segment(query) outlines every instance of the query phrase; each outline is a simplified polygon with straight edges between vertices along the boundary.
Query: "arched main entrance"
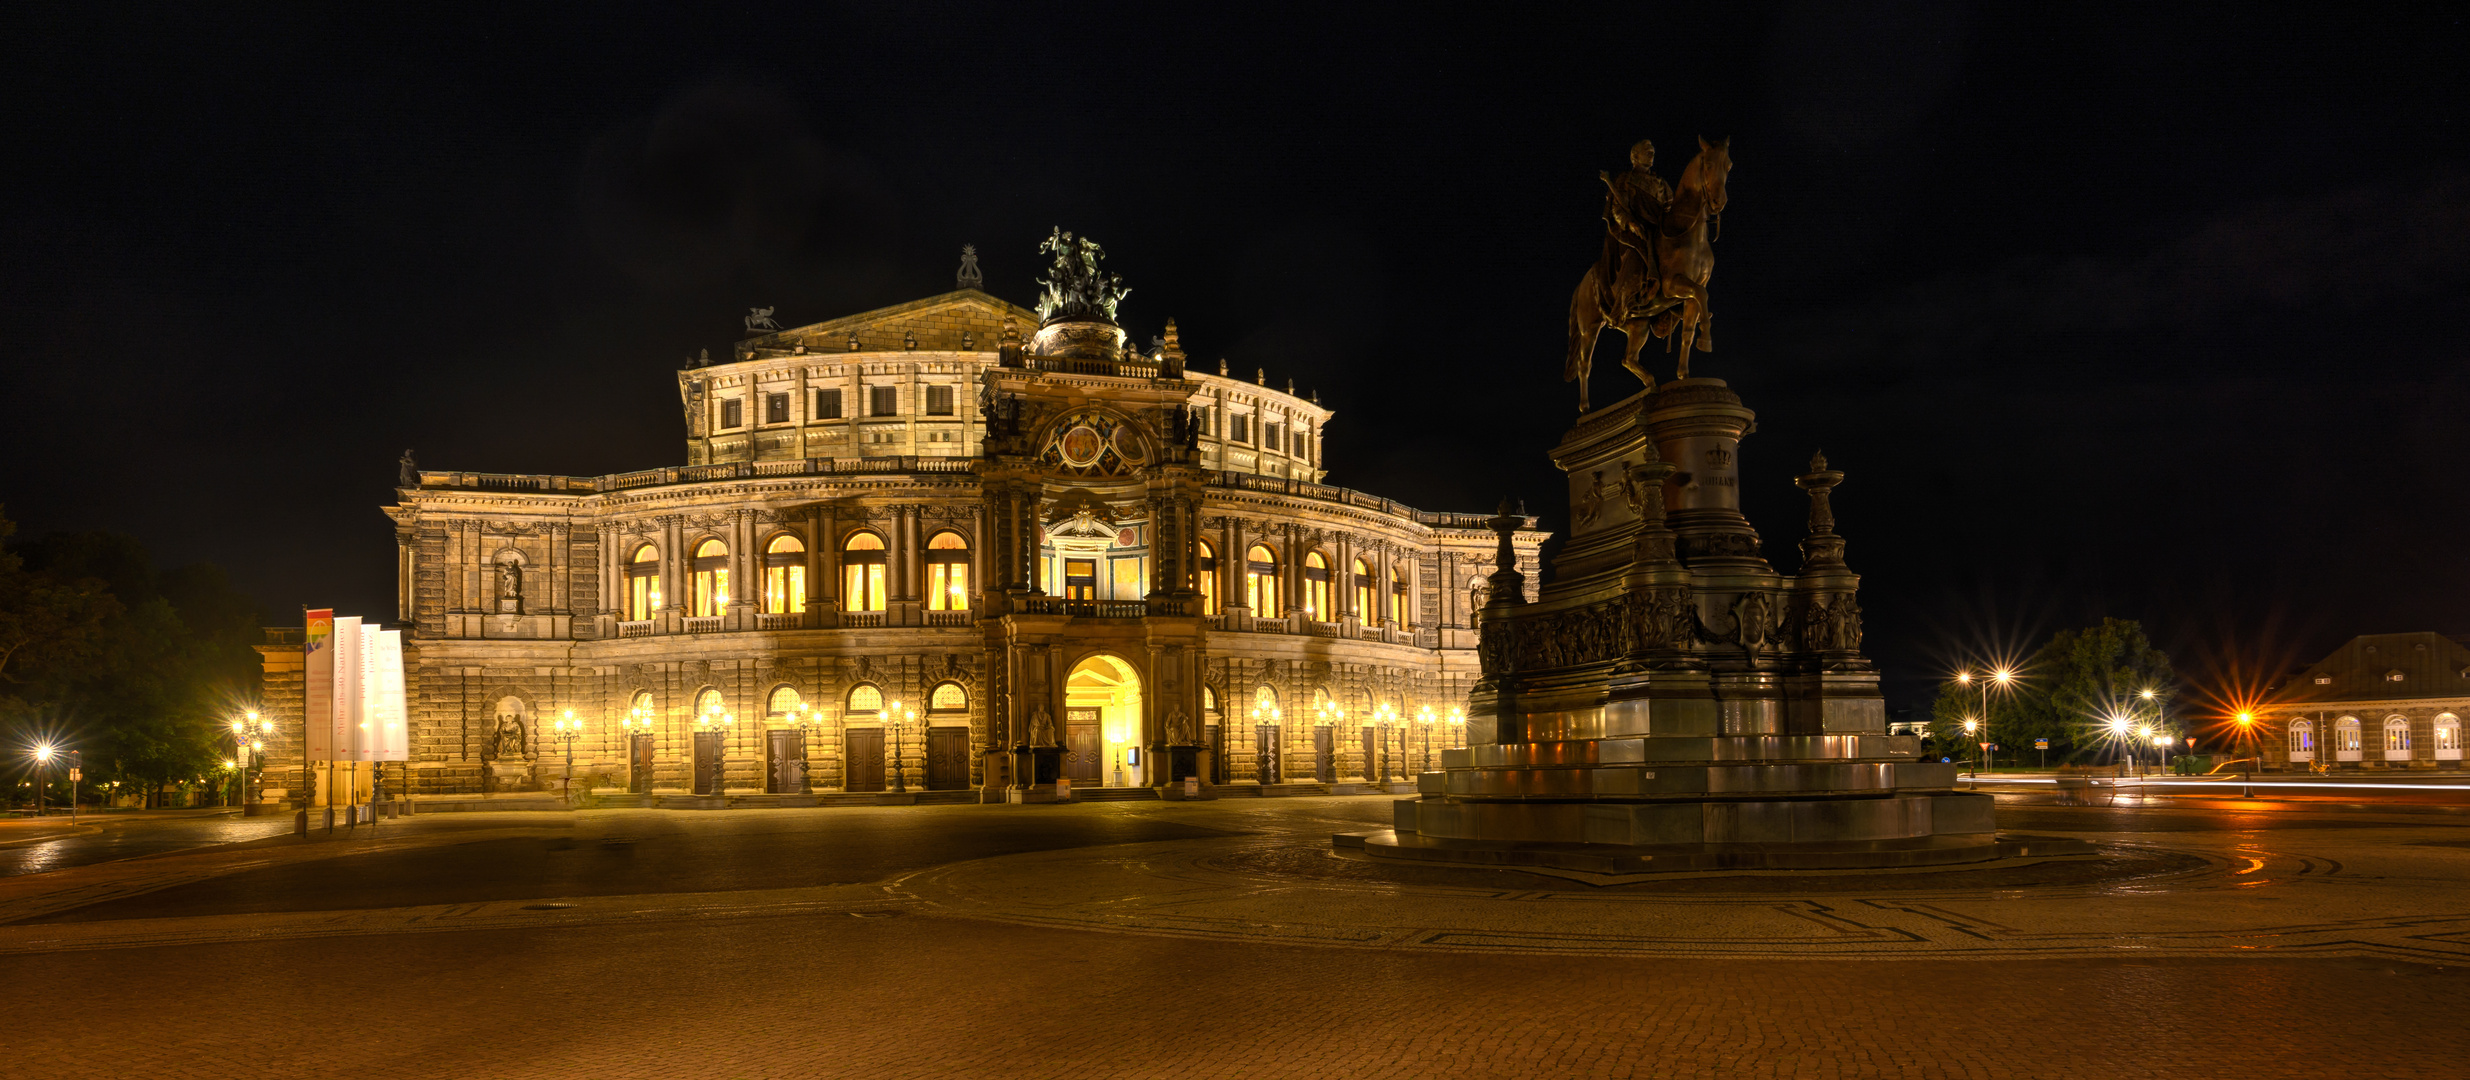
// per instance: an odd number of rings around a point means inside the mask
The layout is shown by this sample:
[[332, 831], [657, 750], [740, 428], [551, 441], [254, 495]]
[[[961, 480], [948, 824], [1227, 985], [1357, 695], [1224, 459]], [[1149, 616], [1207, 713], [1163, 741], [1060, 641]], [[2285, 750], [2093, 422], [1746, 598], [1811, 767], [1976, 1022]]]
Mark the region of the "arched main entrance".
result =
[[1074, 665], [1066, 680], [1064, 739], [1064, 774], [1074, 785], [1143, 786], [1148, 763], [1140, 755], [1142, 692], [1138, 673], [1128, 662], [1111, 655], [1098, 653]]

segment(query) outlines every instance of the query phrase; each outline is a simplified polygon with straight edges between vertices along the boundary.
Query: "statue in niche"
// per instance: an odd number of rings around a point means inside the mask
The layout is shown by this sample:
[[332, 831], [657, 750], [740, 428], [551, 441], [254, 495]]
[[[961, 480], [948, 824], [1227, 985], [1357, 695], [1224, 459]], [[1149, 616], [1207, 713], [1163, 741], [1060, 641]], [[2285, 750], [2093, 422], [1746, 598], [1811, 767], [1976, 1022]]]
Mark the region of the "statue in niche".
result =
[[1168, 744], [1176, 746], [1199, 746], [1199, 734], [1190, 716], [1177, 706], [1167, 722]]
[[520, 563], [510, 560], [499, 564], [498, 569], [499, 584], [498, 593], [498, 607], [501, 614], [520, 614], [522, 609], [523, 589], [522, 567]]
[[1047, 747], [1056, 745], [1053, 719], [1048, 710], [1041, 706], [1033, 714], [1030, 727], [1030, 746]]
[[496, 727], [490, 736], [483, 755], [487, 759], [498, 761], [523, 760], [529, 757], [527, 734], [520, 716], [511, 712], [498, 715]]

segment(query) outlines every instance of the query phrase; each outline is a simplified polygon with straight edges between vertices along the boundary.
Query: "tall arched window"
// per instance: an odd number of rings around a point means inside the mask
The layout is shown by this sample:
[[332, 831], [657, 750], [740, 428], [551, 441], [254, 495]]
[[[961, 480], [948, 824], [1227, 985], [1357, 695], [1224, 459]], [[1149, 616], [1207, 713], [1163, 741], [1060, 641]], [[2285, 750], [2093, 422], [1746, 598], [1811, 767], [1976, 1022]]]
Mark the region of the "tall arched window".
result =
[[875, 533], [862, 531], [851, 536], [845, 544], [843, 558], [845, 577], [843, 600], [844, 610], [858, 612], [880, 612], [885, 610], [885, 577], [887, 553], [882, 539]]
[[773, 689], [768, 697], [766, 713], [768, 718], [777, 721], [788, 722], [795, 715], [803, 711], [802, 698], [792, 686], [782, 685]]
[[2435, 717], [2432, 725], [2433, 749], [2437, 760], [2461, 760], [2462, 745], [2460, 720], [2454, 715], [2446, 712]]
[[1404, 559], [1393, 564], [1390, 586], [1390, 600], [1389, 620], [1391, 624], [1402, 629], [1410, 624], [1407, 611], [1408, 603], [1408, 584], [1411, 574], [1411, 563]]
[[1316, 621], [1327, 621], [1331, 619], [1331, 574], [1327, 560], [1318, 551], [1308, 553], [1303, 564], [1304, 588], [1303, 606], [1308, 617]]
[[1197, 544], [1198, 560], [1198, 588], [1201, 600], [1201, 615], [1214, 616], [1220, 613], [1219, 584], [1217, 578], [1217, 563], [1215, 549], [1204, 541]]
[[960, 713], [968, 710], [968, 696], [966, 690], [957, 683], [945, 682], [934, 687], [929, 696], [929, 711], [933, 713]]
[[1381, 609], [1378, 603], [1377, 586], [1372, 570], [1365, 560], [1359, 558], [1353, 561], [1353, 596], [1356, 616], [1366, 626], [1377, 625], [1381, 620]]
[[2312, 719], [2295, 719], [2289, 725], [2288, 731], [2290, 760], [2294, 762], [2313, 762], [2315, 747], [2315, 734]]
[[2411, 724], [2404, 716], [2396, 715], [2387, 718], [2383, 725], [2384, 747], [2388, 759], [2407, 760], [2411, 750]]
[[1262, 684], [1257, 686], [1254, 695], [1254, 709], [1257, 719], [1266, 721], [1274, 718], [1278, 712], [1279, 700], [1277, 693], [1270, 685]]
[[1218, 709], [1218, 704], [1214, 689], [1205, 685], [1202, 688], [1202, 706], [1204, 713], [1215, 713]]
[[622, 730], [628, 730], [640, 728], [647, 729], [657, 715], [655, 700], [650, 691], [638, 691], [631, 699]]
[[709, 617], [723, 614], [728, 601], [729, 576], [727, 546], [715, 538], [697, 545], [690, 567], [690, 616]]
[[697, 693], [694, 715], [698, 717], [719, 716], [727, 713], [725, 701], [720, 692], [713, 688], [707, 688]]
[[653, 618], [661, 603], [659, 555], [654, 545], [646, 544], [636, 549], [627, 566], [626, 618], [630, 621], [647, 621]]
[[2348, 761], [2359, 761], [2363, 750], [2362, 729], [2359, 719], [2352, 716], [2343, 716], [2336, 721], [2334, 733], [2337, 760]]
[[929, 582], [928, 609], [938, 611], [964, 611], [969, 609], [969, 577], [970, 555], [967, 543], [957, 532], [946, 531], [938, 533], [929, 540], [926, 555]]
[[846, 719], [873, 719], [885, 709], [884, 699], [879, 688], [871, 684], [859, 684], [848, 693]]
[[805, 555], [802, 542], [794, 536], [782, 535], [772, 540], [766, 549], [764, 575], [763, 610], [770, 613], [799, 613], [803, 611], [806, 596]]
[[1245, 571], [1247, 603], [1255, 617], [1274, 618], [1282, 614], [1279, 602], [1277, 557], [1270, 549], [1262, 545], [1255, 545], [1248, 551]]

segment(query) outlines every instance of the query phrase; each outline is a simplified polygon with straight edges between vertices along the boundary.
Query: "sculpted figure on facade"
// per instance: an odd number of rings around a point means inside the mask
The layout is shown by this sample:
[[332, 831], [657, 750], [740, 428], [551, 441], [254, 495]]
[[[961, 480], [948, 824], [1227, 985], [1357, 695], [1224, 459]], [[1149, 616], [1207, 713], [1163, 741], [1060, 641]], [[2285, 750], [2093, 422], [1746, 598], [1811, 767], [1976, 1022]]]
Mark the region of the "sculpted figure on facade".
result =
[[398, 461], [398, 488], [418, 488], [420, 484], [419, 471], [417, 467], [412, 449], [406, 447]]
[[499, 582], [498, 594], [500, 611], [504, 613], [521, 613], [523, 594], [522, 566], [519, 562], [508, 560], [499, 564], [498, 572]]
[[1743, 593], [1735, 602], [1733, 612], [1736, 624], [1734, 638], [1736, 643], [1755, 654], [1769, 644], [1773, 626], [1772, 615], [1772, 603], [1764, 592], [1754, 590]]
[[1041, 245], [1040, 252], [1054, 256], [1050, 276], [1038, 279], [1044, 288], [1036, 309], [1043, 322], [1062, 318], [1091, 318], [1114, 322], [1118, 305], [1129, 294], [1116, 275], [1099, 270], [1103, 250], [1096, 242], [1058, 229]]
[[525, 727], [520, 717], [510, 712], [498, 715], [496, 725], [484, 747], [484, 758], [499, 761], [523, 760], [529, 758], [528, 742]]
[[1030, 727], [1030, 746], [1048, 747], [1056, 745], [1055, 732], [1053, 718], [1047, 709], [1042, 705], [1033, 712]]

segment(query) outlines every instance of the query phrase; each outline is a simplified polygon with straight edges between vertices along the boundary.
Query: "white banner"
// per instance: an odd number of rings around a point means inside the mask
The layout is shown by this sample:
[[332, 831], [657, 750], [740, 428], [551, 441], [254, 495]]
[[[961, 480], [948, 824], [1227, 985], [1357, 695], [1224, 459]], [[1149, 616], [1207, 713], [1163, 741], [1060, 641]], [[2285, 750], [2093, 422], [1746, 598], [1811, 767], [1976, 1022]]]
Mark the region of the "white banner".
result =
[[341, 762], [366, 760], [360, 754], [360, 726], [364, 704], [363, 683], [365, 671], [362, 649], [364, 631], [359, 617], [337, 616], [334, 620], [333, 707], [327, 718], [333, 752], [327, 760]]
[[408, 761], [408, 723], [400, 632], [367, 625], [358, 617], [334, 617], [329, 609], [311, 610], [305, 649], [309, 756], [312, 760], [333, 762]]
[[376, 761], [408, 761], [407, 717], [400, 631], [362, 629], [363, 686], [363, 703], [356, 760]]
[[313, 760], [332, 760], [335, 747], [331, 718], [335, 707], [334, 682], [335, 659], [333, 613], [331, 609], [313, 609], [305, 613], [306, 630], [304, 650], [305, 676], [305, 701], [304, 724], [308, 757]]

